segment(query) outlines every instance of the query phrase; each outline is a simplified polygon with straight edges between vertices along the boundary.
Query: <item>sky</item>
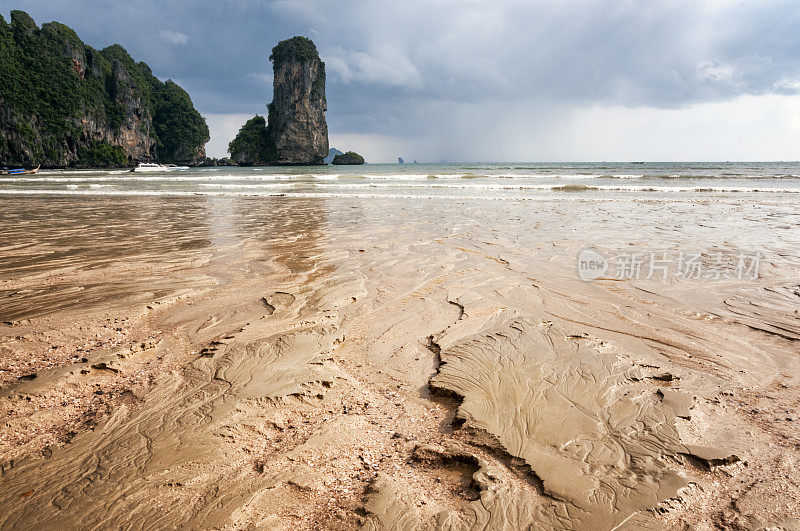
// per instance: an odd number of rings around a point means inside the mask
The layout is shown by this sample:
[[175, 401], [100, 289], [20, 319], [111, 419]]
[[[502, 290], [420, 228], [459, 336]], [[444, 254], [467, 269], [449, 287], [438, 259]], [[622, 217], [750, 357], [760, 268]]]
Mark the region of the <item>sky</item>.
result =
[[206, 146], [209, 156], [226, 156], [227, 144], [250, 116], [264, 113], [272, 95], [271, 47], [281, 40], [300, 34], [313, 39], [326, 65], [330, 147], [360, 152], [369, 162], [422, 161], [796, 160], [800, 159], [800, 2], [793, 0], [728, 1], [584, 0], [361, 0], [334, 2], [327, 0], [69, 0], [0, 0], [0, 11], [6, 19], [11, 9], [25, 9], [39, 24], [55, 20], [70, 25], [87, 44], [97, 48], [120, 42], [137, 61], [146, 61], [160, 79], [172, 79], [186, 89], [210, 126], [211, 140]]

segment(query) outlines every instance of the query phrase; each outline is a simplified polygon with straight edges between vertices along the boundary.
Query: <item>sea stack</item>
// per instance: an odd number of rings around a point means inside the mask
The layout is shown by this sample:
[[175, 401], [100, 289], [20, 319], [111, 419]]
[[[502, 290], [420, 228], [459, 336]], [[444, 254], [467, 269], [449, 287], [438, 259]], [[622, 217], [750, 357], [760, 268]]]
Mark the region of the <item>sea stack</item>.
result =
[[322, 165], [329, 149], [328, 133], [325, 115], [327, 108], [325, 93], [325, 65], [321, 60], [314, 44], [310, 39], [300, 36], [296, 36], [281, 42], [273, 48], [270, 58], [273, 62], [274, 80], [273, 102], [269, 106], [268, 122], [271, 136], [277, 157], [274, 163], [286, 165]]

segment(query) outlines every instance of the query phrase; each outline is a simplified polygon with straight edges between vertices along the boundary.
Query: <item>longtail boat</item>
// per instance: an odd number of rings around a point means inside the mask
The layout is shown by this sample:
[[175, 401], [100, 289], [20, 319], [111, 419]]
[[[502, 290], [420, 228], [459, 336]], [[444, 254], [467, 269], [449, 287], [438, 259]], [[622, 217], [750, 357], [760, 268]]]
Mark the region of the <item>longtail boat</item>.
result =
[[37, 173], [40, 167], [41, 166], [36, 166], [38, 167], [28, 170], [22, 168], [6, 170], [2, 173], [9, 175], [14, 175], [33, 174]]

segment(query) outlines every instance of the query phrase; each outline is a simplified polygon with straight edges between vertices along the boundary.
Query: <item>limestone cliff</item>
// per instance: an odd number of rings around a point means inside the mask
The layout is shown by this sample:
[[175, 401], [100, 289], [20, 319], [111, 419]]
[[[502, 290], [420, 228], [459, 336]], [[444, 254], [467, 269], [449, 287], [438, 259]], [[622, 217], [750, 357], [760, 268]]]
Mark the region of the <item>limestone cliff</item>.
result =
[[98, 51], [84, 44], [72, 30], [54, 21], [38, 28], [32, 18], [22, 11], [12, 11], [9, 25], [0, 15], [0, 164], [14, 165], [71, 166], [121, 166], [143, 161], [196, 164], [205, 158], [204, 145], [209, 139], [208, 129], [202, 116], [195, 110], [189, 97], [179, 86], [170, 81], [163, 83], [155, 77], [145, 62], [136, 63], [120, 45], [113, 45]]
[[327, 108], [325, 92], [325, 65], [320, 59], [314, 43], [305, 37], [297, 36], [281, 42], [273, 48], [270, 58], [273, 63], [274, 78], [273, 89], [273, 101], [270, 105], [268, 119], [270, 134], [277, 157], [273, 163], [291, 165], [313, 165], [324, 164], [323, 160], [328, 154], [328, 133], [325, 115]]

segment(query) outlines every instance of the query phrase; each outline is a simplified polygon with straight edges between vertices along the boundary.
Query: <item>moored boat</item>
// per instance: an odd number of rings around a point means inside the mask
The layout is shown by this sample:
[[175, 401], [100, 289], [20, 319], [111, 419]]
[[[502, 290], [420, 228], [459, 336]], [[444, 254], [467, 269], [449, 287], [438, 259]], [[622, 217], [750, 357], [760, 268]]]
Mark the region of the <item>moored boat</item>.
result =
[[19, 168], [4, 170], [0, 173], [8, 175], [15, 175], [34, 174], [38, 172], [40, 166], [36, 166], [38, 167], [27, 170], [23, 168]]

